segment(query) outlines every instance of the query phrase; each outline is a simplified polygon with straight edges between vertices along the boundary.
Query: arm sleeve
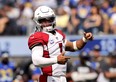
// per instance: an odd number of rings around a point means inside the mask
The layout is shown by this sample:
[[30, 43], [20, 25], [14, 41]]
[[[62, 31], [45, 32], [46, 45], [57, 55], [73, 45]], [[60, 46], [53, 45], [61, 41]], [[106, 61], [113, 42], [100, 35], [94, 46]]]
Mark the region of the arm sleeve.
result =
[[42, 67], [51, 65], [57, 63], [57, 57], [51, 58], [44, 58], [43, 55], [43, 49], [42, 45], [38, 45], [40, 46], [36, 46], [32, 48], [32, 61], [35, 66], [37, 66]]

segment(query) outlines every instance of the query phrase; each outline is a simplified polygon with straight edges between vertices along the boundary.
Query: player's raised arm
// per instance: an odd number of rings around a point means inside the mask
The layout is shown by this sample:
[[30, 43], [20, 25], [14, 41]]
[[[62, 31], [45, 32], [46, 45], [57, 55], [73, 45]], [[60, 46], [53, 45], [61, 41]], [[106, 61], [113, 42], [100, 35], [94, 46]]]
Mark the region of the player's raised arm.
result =
[[93, 40], [93, 34], [90, 32], [86, 33], [85, 31], [84, 34], [83, 38], [80, 39], [73, 42], [68, 41], [66, 42], [66, 46], [65, 50], [68, 51], [74, 51], [82, 49], [89, 40]]

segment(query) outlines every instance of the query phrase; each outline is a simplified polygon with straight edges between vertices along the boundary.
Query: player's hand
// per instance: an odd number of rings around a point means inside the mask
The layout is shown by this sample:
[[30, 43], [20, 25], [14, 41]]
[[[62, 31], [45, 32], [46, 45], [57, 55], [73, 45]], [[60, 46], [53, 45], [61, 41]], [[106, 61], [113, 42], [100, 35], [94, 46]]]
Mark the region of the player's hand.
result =
[[94, 38], [92, 33], [91, 32], [85, 33], [87, 32], [84, 32], [84, 36], [86, 40], [93, 40], [93, 38]]
[[65, 64], [68, 60], [69, 59], [71, 58], [63, 55], [66, 53], [64, 52], [62, 53], [61, 54], [57, 56], [57, 60], [58, 64]]

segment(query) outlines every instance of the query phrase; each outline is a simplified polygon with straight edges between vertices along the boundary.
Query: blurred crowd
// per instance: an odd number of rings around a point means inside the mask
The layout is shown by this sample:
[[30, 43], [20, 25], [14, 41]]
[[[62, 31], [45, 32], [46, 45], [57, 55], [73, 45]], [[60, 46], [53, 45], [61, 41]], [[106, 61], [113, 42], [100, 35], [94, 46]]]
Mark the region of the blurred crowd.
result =
[[41, 73], [41, 71], [39, 67], [35, 67], [32, 63], [31, 59], [27, 61], [24, 60], [19, 62], [17, 60], [11, 59], [8, 52], [3, 52], [1, 56], [0, 67], [0, 82], [37, 82]]
[[38, 6], [43, 5], [49, 6], [54, 9], [54, 10], [56, 14], [56, 28], [60, 29], [65, 33], [68, 35], [79, 35], [83, 33], [83, 31], [87, 32], [91, 32], [94, 34], [116, 34], [116, 28], [115, 30], [116, 24], [116, 1], [114, 0], [48, 0], [50, 1], [46, 0], [0, 0], [0, 35], [28, 35], [33, 32], [34, 32], [35, 22], [33, 22], [33, 15], [34, 11]]
[[[67, 69], [66, 74], [67, 82], [116, 82], [116, 51], [111, 52], [106, 55], [107, 56], [102, 56], [102, 54], [100, 52], [100, 46], [96, 44], [91, 51], [86, 51], [88, 50], [83, 51], [83, 50], [79, 53], [77, 57], [72, 58], [70, 59], [74, 59], [72, 61], [68, 61], [67, 64]], [[42, 73], [39, 67], [35, 67], [32, 63], [31, 59], [27, 60], [29, 61], [25, 60], [28, 58], [24, 58], [23, 61], [18, 62], [17, 59], [12, 59], [11, 61], [11, 57], [10, 57], [8, 52], [3, 52], [0, 58], [1, 58], [0, 65], [0, 82], [38, 82], [38, 80], [40, 76]]]

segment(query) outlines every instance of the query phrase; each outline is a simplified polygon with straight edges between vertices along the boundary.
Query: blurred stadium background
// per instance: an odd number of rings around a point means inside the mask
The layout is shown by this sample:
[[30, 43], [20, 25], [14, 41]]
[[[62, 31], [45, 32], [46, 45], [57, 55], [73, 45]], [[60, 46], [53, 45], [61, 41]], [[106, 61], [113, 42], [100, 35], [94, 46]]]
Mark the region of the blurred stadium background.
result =
[[[34, 32], [35, 28], [33, 28], [37, 25], [33, 22], [33, 15], [34, 11], [37, 7], [41, 5], [45, 5], [49, 6], [54, 9], [54, 10], [56, 14], [56, 27], [64, 32], [69, 40], [73, 41], [82, 37], [84, 31], [87, 32], [92, 32], [94, 35], [94, 41], [90, 42], [88, 42], [86, 46], [80, 51], [74, 52], [67, 52], [66, 55], [71, 56], [71, 60], [68, 65], [67, 70], [67, 76], [68, 82], [111, 82], [116, 82], [116, 58], [115, 59], [116, 54], [115, 52], [116, 48], [116, 0], [0, 0], [0, 82], [36, 82], [39, 77], [41, 73], [41, 69], [34, 67], [34, 66], [31, 61], [31, 54], [27, 44], [29, 35]], [[86, 66], [92, 68], [97, 74], [93, 81], [92, 76], [89, 80], [87, 79], [81, 80], [83, 79], [76, 79], [72, 73], [79, 70], [74, 70], [75, 66], [78, 65], [82, 64], [80, 55], [81, 53], [86, 64], [89, 60], [89, 64], [85, 65]], [[115, 76], [111, 78], [106, 76], [104, 76], [101, 74], [107, 72], [113, 72]], [[113, 66], [109, 66], [109, 63], [107, 63], [110, 59], [114, 61]], [[89, 55], [89, 59], [86, 60], [86, 59]], [[109, 68], [107, 69], [103, 68], [105, 67]], [[112, 71], [109, 71], [111, 67]], [[84, 56], [82, 52], [86, 53], [84, 54]], [[78, 74], [76, 78], [79, 77]]]

